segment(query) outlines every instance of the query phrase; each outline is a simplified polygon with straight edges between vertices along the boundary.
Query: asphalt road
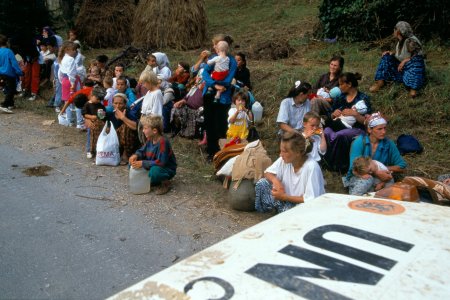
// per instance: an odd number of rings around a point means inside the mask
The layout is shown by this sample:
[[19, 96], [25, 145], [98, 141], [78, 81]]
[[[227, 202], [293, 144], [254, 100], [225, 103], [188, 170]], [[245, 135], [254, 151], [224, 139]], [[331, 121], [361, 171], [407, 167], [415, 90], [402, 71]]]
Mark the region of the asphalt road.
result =
[[[168, 266], [179, 259], [190, 255], [196, 250], [193, 244], [195, 241], [192, 237], [175, 234], [154, 224], [131, 206], [115, 205], [105, 200], [115, 198], [114, 191], [95, 184], [91, 176], [65, 176], [74, 171], [74, 165], [65, 164], [51, 155], [52, 147], [43, 152], [34, 152], [0, 143], [0, 299], [100, 299], [110, 296], [126, 287], [143, 279]], [[28, 176], [23, 173], [28, 167], [38, 165], [48, 165], [52, 167], [47, 176]], [[69, 156], [73, 153], [69, 146], [62, 150]]]

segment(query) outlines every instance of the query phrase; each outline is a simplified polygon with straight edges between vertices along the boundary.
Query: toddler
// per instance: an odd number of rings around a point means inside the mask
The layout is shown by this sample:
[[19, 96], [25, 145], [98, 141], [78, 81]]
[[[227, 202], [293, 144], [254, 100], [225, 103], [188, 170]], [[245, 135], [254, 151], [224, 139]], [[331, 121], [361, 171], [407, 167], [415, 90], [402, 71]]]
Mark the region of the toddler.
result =
[[228, 119], [229, 127], [227, 133], [227, 139], [233, 139], [237, 138], [241, 140], [247, 139], [249, 132], [249, 126], [253, 121], [253, 115], [249, 106], [250, 106], [249, 99], [247, 91], [238, 91], [233, 98], [233, 102], [235, 106], [229, 109], [228, 113]]
[[[353, 116], [346, 116], [341, 114], [339, 117], [335, 118], [327, 123], [327, 126], [332, 128], [335, 131], [340, 131], [340, 130], [352, 128], [353, 126], [356, 122], [356, 118]], [[356, 104], [352, 106], [352, 109], [362, 115], [366, 114], [368, 110], [368, 108], [364, 100], [359, 100]]]
[[163, 129], [163, 124], [161, 116], [152, 115], [154, 116], [145, 116], [141, 118], [140, 123], [143, 127], [143, 132], [145, 136], [145, 143], [143, 147], [138, 150], [129, 158], [129, 162], [132, 168], [143, 168], [149, 171], [149, 178], [152, 185], [161, 185], [156, 189], [156, 194], [159, 195], [166, 194], [170, 189], [170, 180], [175, 176], [177, 165], [176, 159], [170, 143], [168, 139], [162, 135]]
[[[387, 181], [382, 181], [373, 175], [376, 171], [380, 170], [387, 171], [388, 169], [384, 164], [376, 160], [374, 160], [369, 157], [359, 156], [361, 157], [356, 158], [353, 162], [352, 172], [354, 176], [364, 179], [369, 179], [373, 178], [373, 184], [372, 188], [376, 191], [380, 190], [386, 186], [392, 185], [394, 182], [393, 178]], [[372, 189], [366, 191], [362, 194], [373, 191]]]
[[315, 112], [310, 111], [304, 115], [303, 120], [303, 131], [302, 133], [306, 140], [313, 140], [313, 147], [311, 152], [307, 155], [316, 161], [321, 161], [321, 155], [325, 155], [327, 148], [327, 144], [323, 129], [321, 127], [321, 119], [319, 115]]
[[110, 109], [113, 107], [113, 99], [115, 92], [114, 88], [113, 87], [113, 78], [109, 77], [111, 76], [106, 76], [103, 81], [103, 86], [106, 90], [106, 95], [104, 99], [103, 104], [104, 106]]
[[[216, 81], [221, 81], [225, 79], [229, 73], [229, 69], [230, 59], [227, 54], [228, 54], [228, 43], [224, 41], [219, 41], [215, 47], [217, 55], [213, 58], [208, 60], [207, 63], [210, 66], [214, 66], [214, 69], [210, 77]], [[214, 98], [214, 102], [217, 103], [220, 98], [222, 90], [217, 90]], [[213, 91], [212, 86], [207, 90]]]
[[84, 105], [83, 110], [83, 115], [87, 121], [87, 126], [90, 130], [88, 134], [89, 138], [89, 142], [87, 142], [87, 146], [89, 146], [89, 150], [86, 154], [87, 158], [92, 158], [96, 151], [96, 146], [98, 138], [103, 128], [104, 124], [103, 119], [105, 115], [105, 108], [101, 102], [105, 97], [106, 93], [102, 87], [96, 86], [92, 91], [88, 102]]

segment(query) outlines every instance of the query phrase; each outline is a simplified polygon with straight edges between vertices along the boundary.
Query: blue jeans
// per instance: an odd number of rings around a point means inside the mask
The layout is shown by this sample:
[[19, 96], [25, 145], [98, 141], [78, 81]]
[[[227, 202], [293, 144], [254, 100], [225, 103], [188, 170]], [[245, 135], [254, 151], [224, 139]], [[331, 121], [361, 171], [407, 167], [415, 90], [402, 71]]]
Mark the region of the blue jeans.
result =
[[[76, 125], [83, 125], [84, 123], [84, 119], [82, 113], [82, 109], [76, 108], [75, 107], [76, 119]], [[66, 112], [67, 118], [71, 124], [73, 124], [74, 118], [72, 110], [74, 107], [73, 103], [67, 107]]]

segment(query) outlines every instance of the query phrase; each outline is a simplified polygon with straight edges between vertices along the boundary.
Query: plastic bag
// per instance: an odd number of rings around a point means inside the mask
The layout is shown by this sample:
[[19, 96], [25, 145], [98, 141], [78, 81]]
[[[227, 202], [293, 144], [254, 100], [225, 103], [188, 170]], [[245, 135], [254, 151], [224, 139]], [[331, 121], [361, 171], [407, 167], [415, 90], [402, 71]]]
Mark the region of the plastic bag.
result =
[[104, 165], [115, 166], [119, 165], [121, 159], [119, 149], [119, 140], [115, 129], [112, 123], [111, 124], [109, 133], [105, 133], [109, 122], [106, 122], [104, 127], [98, 138], [97, 143], [96, 165]]
[[65, 126], [69, 126], [70, 124], [70, 122], [67, 117], [66, 114], [58, 114], [58, 121], [59, 125]]

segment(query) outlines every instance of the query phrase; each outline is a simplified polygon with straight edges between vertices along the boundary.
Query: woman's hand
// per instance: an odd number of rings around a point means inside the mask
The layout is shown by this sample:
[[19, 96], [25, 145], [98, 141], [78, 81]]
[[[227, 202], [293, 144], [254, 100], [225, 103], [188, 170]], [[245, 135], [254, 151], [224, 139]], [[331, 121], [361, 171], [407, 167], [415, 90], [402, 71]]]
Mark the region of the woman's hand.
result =
[[221, 92], [225, 92], [226, 90], [227, 89], [223, 86], [218, 84], [215, 84], [214, 86], [216, 90], [220, 91]]
[[117, 109], [113, 111], [115, 112], [115, 117], [119, 120], [123, 120], [125, 118], [126, 110], [123, 111], [123, 112]]
[[337, 118], [341, 116], [342, 114], [341, 110], [337, 109], [330, 115], [334, 118]]
[[344, 109], [341, 113], [342, 115], [347, 116], [355, 116], [359, 115], [359, 113], [352, 109], [346, 108], [348, 109]]
[[407, 58], [405, 59], [400, 63], [398, 67], [398, 71], [401, 72], [403, 70], [404, 66], [410, 59], [411, 58]]
[[286, 193], [283, 186], [276, 186], [274, 183], [272, 190], [272, 196], [276, 199], [281, 200], [279, 201], [284, 201], [286, 194]]
[[385, 182], [390, 180], [394, 177], [392, 177], [392, 172], [388, 170], [378, 170], [374, 173], [375, 177], [376, 177], [380, 179], [381, 181]]
[[176, 108], [180, 108], [184, 106], [185, 105], [187, 101], [184, 99], [183, 99], [179, 101], [175, 103], [174, 102], [174, 107]]
[[211, 53], [207, 50], [204, 50], [200, 53], [199, 58], [200, 59], [204, 60], [207, 59], [210, 54]]

